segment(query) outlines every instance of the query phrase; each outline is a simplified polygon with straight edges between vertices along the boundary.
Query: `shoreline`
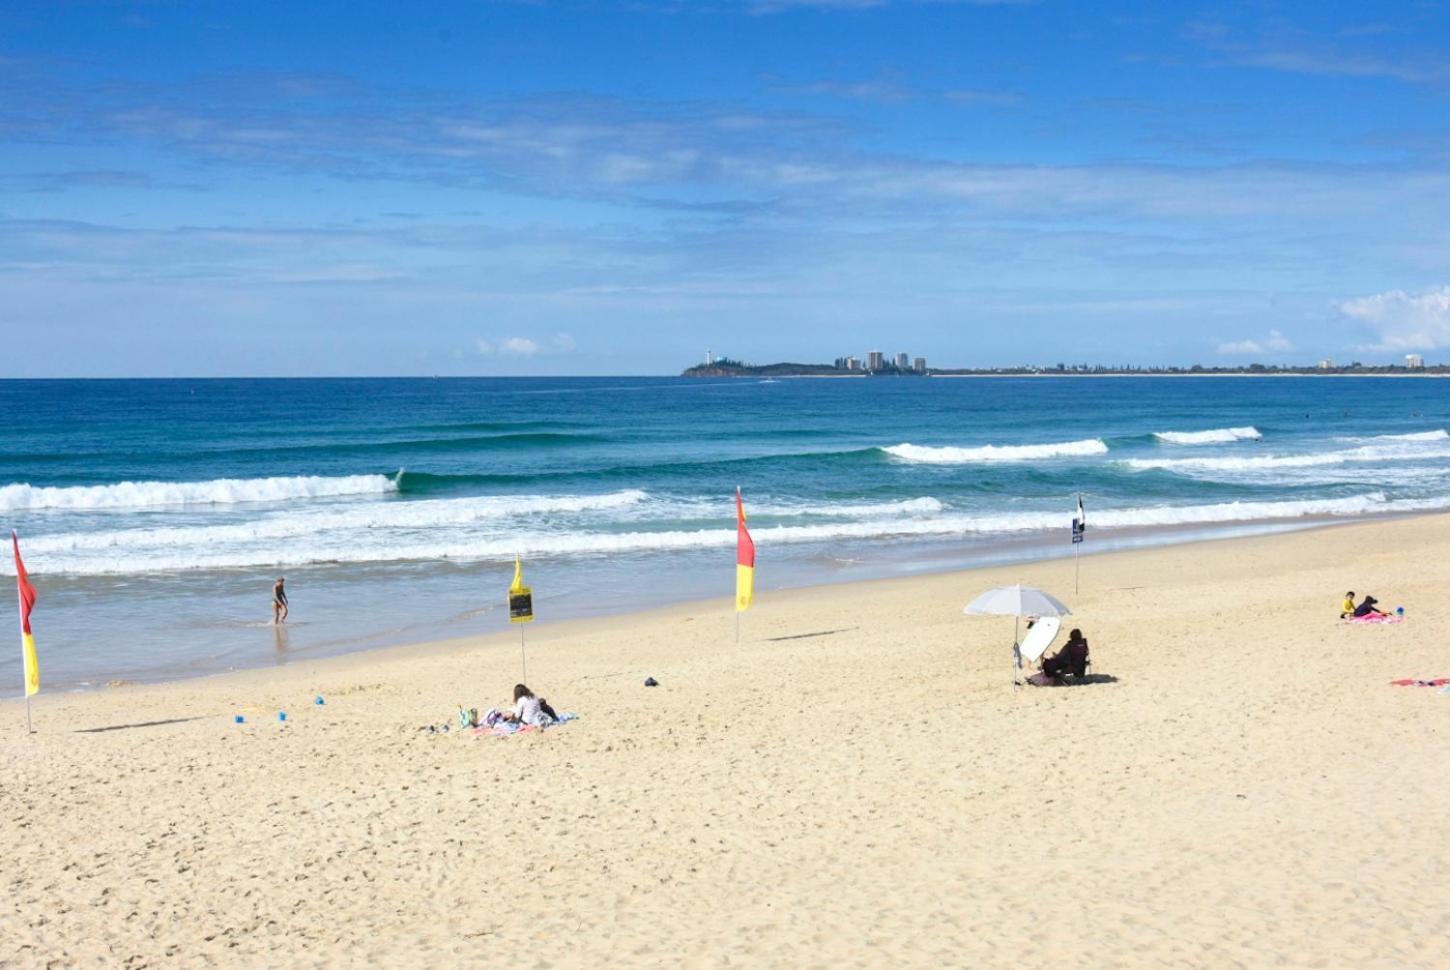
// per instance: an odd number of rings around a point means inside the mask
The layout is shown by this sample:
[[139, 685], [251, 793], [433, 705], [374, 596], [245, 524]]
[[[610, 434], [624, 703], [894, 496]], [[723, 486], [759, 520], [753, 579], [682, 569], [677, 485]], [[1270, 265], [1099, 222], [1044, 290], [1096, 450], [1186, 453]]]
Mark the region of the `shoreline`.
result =
[[[405, 640], [278, 662], [240, 666], [189, 675], [118, 679], [45, 691], [53, 696], [81, 697], [109, 691], [178, 687], [321, 666], [365, 665], [368, 660], [438, 652], [449, 654], [475, 647], [506, 647], [517, 642], [517, 625], [465, 635]], [[1042, 570], [1074, 560], [1072, 551], [965, 566], [928, 567], [896, 575], [881, 575], [756, 589], [756, 604], [790, 600], [798, 596], [872, 594], [931, 581], [950, 581], [987, 573]], [[1161, 541], [1129, 534], [1121, 547], [1089, 551], [1080, 556], [1084, 564], [1110, 557], [1143, 555], [1273, 539], [1332, 530], [1370, 528], [1385, 523], [1441, 518], [1450, 523], [1450, 511], [1429, 511], [1418, 513], [1396, 513], [1346, 520], [1286, 521], [1267, 523], [1278, 527], [1236, 534], [1180, 537]], [[587, 634], [596, 626], [607, 629], [692, 614], [707, 616], [718, 610], [723, 625], [732, 617], [733, 594], [721, 596], [691, 597], [640, 610], [628, 609], [542, 620], [526, 625], [529, 642]], [[8, 703], [23, 704], [22, 698], [0, 697], [0, 713]], [[1236, 525], [1227, 523], [1222, 530], [1232, 532]]]
[[[975, 554], [963, 565], [961, 549], [935, 543], [919, 544], [911, 554], [895, 548], [900, 557], [882, 556], [866, 568], [867, 576], [819, 580], [819, 574], [795, 569], [783, 585], [757, 589], [757, 598], [787, 596], [810, 590], [848, 589], [881, 583], [925, 581], [930, 578], [1049, 565], [1074, 559], [1071, 545], [1037, 542], [1043, 536], [1005, 536], [1000, 546], [1012, 550], [1003, 555]], [[182, 684], [259, 671], [287, 668], [439, 644], [477, 643], [515, 636], [515, 626], [453, 635], [442, 632], [450, 620], [414, 621], [406, 626], [431, 628], [430, 634], [376, 631], [333, 642], [332, 648], [281, 659], [258, 656], [251, 662], [195, 672], [161, 672], [151, 677], [133, 670], [92, 675], [88, 680], [68, 682], [46, 693], [86, 695], [117, 688]], [[1081, 557], [1088, 561], [1107, 556], [1193, 547], [1201, 545], [1450, 514], [1440, 510], [1395, 512], [1346, 518], [1293, 518], [1158, 528], [1131, 527], [1094, 534]], [[706, 612], [706, 604], [731, 602], [730, 597], [687, 595], [644, 610], [571, 603], [552, 618], [539, 619], [528, 625], [530, 635], [563, 626], [651, 617], [662, 611]], [[257, 627], [285, 636], [289, 629], [268, 624]], [[44, 690], [45, 657], [42, 653], [42, 686]], [[571, 601], [578, 595], [577, 590], [564, 596]]]
[[[1436, 967], [1450, 892], [1439, 805], [1450, 803], [1449, 696], [1388, 681], [1450, 675], [1442, 638], [1450, 617], [1450, 513], [1090, 555], [1080, 596], [1071, 596], [1071, 564], [1057, 561], [815, 587], [760, 596], [736, 644], [728, 598], [529, 629], [528, 681], [579, 721], [538, 734], [502, 738], [457, 731], [454, 707], [500, 705], [521, 673], [517, 634], [409, 646], [186, 681], [36, 698], [36, 735], [24, 735], [23, 701], [0, 704], [0, 813], [16, 828], [1, 965], [161, 962], [292, 966], [507, 961], [522, 966], [869, 966], [1331, 965]], [[962, 616], [962, 605], [986, 587], [1022, 581], [1062, 595], [1093, 647], [1091, 684], [1012, 691], [1011, 618]], [[1334, 618], [1347, 583], [1408, 611], [1399, 625], [1355, 626]]]

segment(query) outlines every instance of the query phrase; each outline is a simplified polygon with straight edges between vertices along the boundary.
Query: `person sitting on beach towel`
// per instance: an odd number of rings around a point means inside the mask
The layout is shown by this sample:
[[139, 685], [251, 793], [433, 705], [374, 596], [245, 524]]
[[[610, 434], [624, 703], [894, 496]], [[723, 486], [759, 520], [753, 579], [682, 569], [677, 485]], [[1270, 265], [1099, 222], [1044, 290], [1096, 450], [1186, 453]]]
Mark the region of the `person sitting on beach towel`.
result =
[[533, 727], [545, 726], [559, 720], [553, 709], [548, 705], [547, 701], [539, 698], [524, 684], [516, 684], [513, 694], [514, 700], [514, 709], [503, 714], [501, 720]]
[[1069, 673], [1080, 680], [1086, 676], [1086, 668], [1089, 655], [1088, 643], [1080, 629], [1074, 628], [1070, 633], [1068, 640], [1056, 654], [1043, 660], [1042, 671], [1047, 677], [1056, 680]]
[[1352, 590], [1346, 593], [1341, 605], [1341, 610], [1340, 619], [1343, 619], [1353, 614], [1356, 608], [1354, 600], [1355, 594]]
[[1352, 615], [1356, 618], [1360, 618], [1368, 616], [1375, 617], [1383, 617], [1388, 615], [1377, 609], [1377, 601], [1374, 597], [1367, 594], [1363, 601], [1354, 609]]

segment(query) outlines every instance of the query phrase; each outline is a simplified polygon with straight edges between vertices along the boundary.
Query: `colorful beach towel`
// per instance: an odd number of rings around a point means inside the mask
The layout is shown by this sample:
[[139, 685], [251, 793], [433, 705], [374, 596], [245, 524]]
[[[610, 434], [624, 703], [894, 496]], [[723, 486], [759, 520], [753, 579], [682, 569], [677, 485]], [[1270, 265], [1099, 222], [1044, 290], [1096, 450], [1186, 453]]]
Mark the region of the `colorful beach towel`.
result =
[[1357, 624], [1393, 624], [1403, 622], [1404, 617], [1397, 615], [1384, 615], [1371, 614], [1359, 617], [1350, 616], [1344, 618], [1343, 622]]
[[1392, 681], [1391, 684], [1397, 686], [1432, 687], [1443, 687], [1450, 684], [1450, 678], [1440, 678], [1438, 679], [1401, 679]]
[[[562, 712], [556, 720], [547, 725], [521, 725], [516, 722], [499, 722], [495, 724], [489, 733], [494, 737], [506, 737], [520, 733], [541, 732], [547, 728], [561, 725], [578, 719], [579, 715], [572, 712]], [[477, 733], [482, 734], [483, 732], [481, 728]]]

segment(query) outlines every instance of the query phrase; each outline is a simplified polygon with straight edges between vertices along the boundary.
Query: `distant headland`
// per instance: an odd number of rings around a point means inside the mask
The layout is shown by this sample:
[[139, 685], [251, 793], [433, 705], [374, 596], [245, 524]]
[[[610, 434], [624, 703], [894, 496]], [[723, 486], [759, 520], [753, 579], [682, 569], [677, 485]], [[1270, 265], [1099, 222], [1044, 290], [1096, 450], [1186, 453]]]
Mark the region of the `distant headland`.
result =
[[1405, 364], [1365, 364], [1358, 361], [1340, 365], [1327, 358], [1309, 366], [1253, 363], [1239, 366], [1151, 366], [1068, 363], [987, 368], [929, 368], [924, 357], [909, 358], [904, 352], [889, 358], [877, 350], [862, 357], [837, 358], [833, 363], [793, 363], [751, 364], [707, 352], [705, 362], [684, 369], [682, 377], [738, 377], [753, 378], [814, 377], [864, 378], [869, 377], [1112, 376], [1419, 376], [1450, 377], [1450, 364], [1427, 365], [1419, 354], [1406, 355]]

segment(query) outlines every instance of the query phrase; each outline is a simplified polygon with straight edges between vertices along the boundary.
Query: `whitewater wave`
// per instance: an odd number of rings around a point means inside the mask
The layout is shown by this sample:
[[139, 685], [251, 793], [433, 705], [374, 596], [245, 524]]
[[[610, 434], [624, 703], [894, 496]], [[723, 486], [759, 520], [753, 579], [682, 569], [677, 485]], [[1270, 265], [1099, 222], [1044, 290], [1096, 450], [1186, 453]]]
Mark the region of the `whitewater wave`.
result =
[[627, 490], [597, 495], [525, 496], [513, 495], [366, 504], [293, 510], [243, 522], [225, 524], [131, 529], [118, 531], [36, 536], [26, 546], [37, 555], [150, 546], [178, 549], [206, 547], [220, 543], [273, 542], [309, 537], [360, 534], [407, 536], [434, 530], [467, 528], [473, 525], [495, 523], [504, 529], [529, 524], [539, 516], [601, 512], [617, 513], [648, 501], [649, 494], [641, 490]]
[[1004, 462], [1020, 462], [1055, 458], [1091, 456], [1105, 454], [1110, 450], [1104, 441], [1095, 438], [1068, 442], [1031, 445], [1001, 446], [991, 445], [972, 447], [940, 447], [920, 446], [907, 443], [881, 448], [883, 452], [900, 460], [919, 463], [952, 464]]
[[1262, 434], [1253, 426], [1245, 426], [1192, 432], [1180, 432], [1168, 431], [1155, 433], [1154, 437], [1165, 443], [1180, 445], [1199, 445], [1227, 443], [1243, 440], [1254, 440], [1262, 438]]
[[[467, 530], [416, 531], [410, 534], [364, 530], [343, 534], [322, 534], [306, 541], [253, 543], [200, 542], [186, 549], [170, 543], [117, 542], [102, 551], [83, 545], [44, 545], [61, 537], [33, 540], [27, 551], [36, 574], [111, 575], [334, 564], [510, 560], [517, 551], [525, 556], [577, 558], [729, 548], [736, 540], [734, 528], [619, 532], [567, 530], [549, 531], [536, 528], [524, 531], [501, 531], [478, 535]], [[1307, 518], [1338, 518], [1450, 508], [1450, 495], [1414, 500], [1387, 500], [1382, 492], [1335, 499], [1221, 503], [1195, 506], [1162, 506], [1094, 511], [1093, 532], [1121, 529], [1244, 523]], [[925, 538], [1043, 532], [1066, 529], [1070, 516], [1055, 510], [998, 515], [975, 516], [960, 514], [759, 527], [752, 531], [758, 545], [900, 538]]]
[[0, 486], [0, 511], [26, 511], [46, 509], [73, 510], [102, 510], [164, 506], [258, 503], [393, 492], [398, 489], [397, 478], [383, 475], [356, 475], [337, 477], [300, 476], [253, 479], [220, 479], [196, 482], [137, 481], [95, 486], [37, 487], [22, 482]]
[[1383, 435], [1370, 437], [1341, 437], [1336, 440], [1351, 442], [1391, 442], [1395, 441], [1416, 442], [1424, 442], [1450, 440], [1450, 433], [1443, 428], [1431, 431], [1402, 434]]
[[[1411, 441], [1402, 444], [1368, 445], [1353, 449], [1296, 455], [1268, 455], [1167, 459], [1124, 459], [1122, 466], [1138, 471], [1155, 469], [1193, 474], [1219, 472], [1240, 473], [1329, 466], [1358, 463], [1393, 462], [1424, 462], [1450, 458], [1450, 450], [1407, 446]], [[1439, 439], [1418, 439], [1424, 441]]]
[[[831, 517], [850, 517], [912, 515], [930, 515], [942, 512], [947, 507], [939, 500], [929, 496], [892, 502], [828, 505], [784, 505], [767, 503], [752, 507], [747, 503], [747, 512], [754, 518]], [[718, 515], [718, 504], [710, 510]]]

